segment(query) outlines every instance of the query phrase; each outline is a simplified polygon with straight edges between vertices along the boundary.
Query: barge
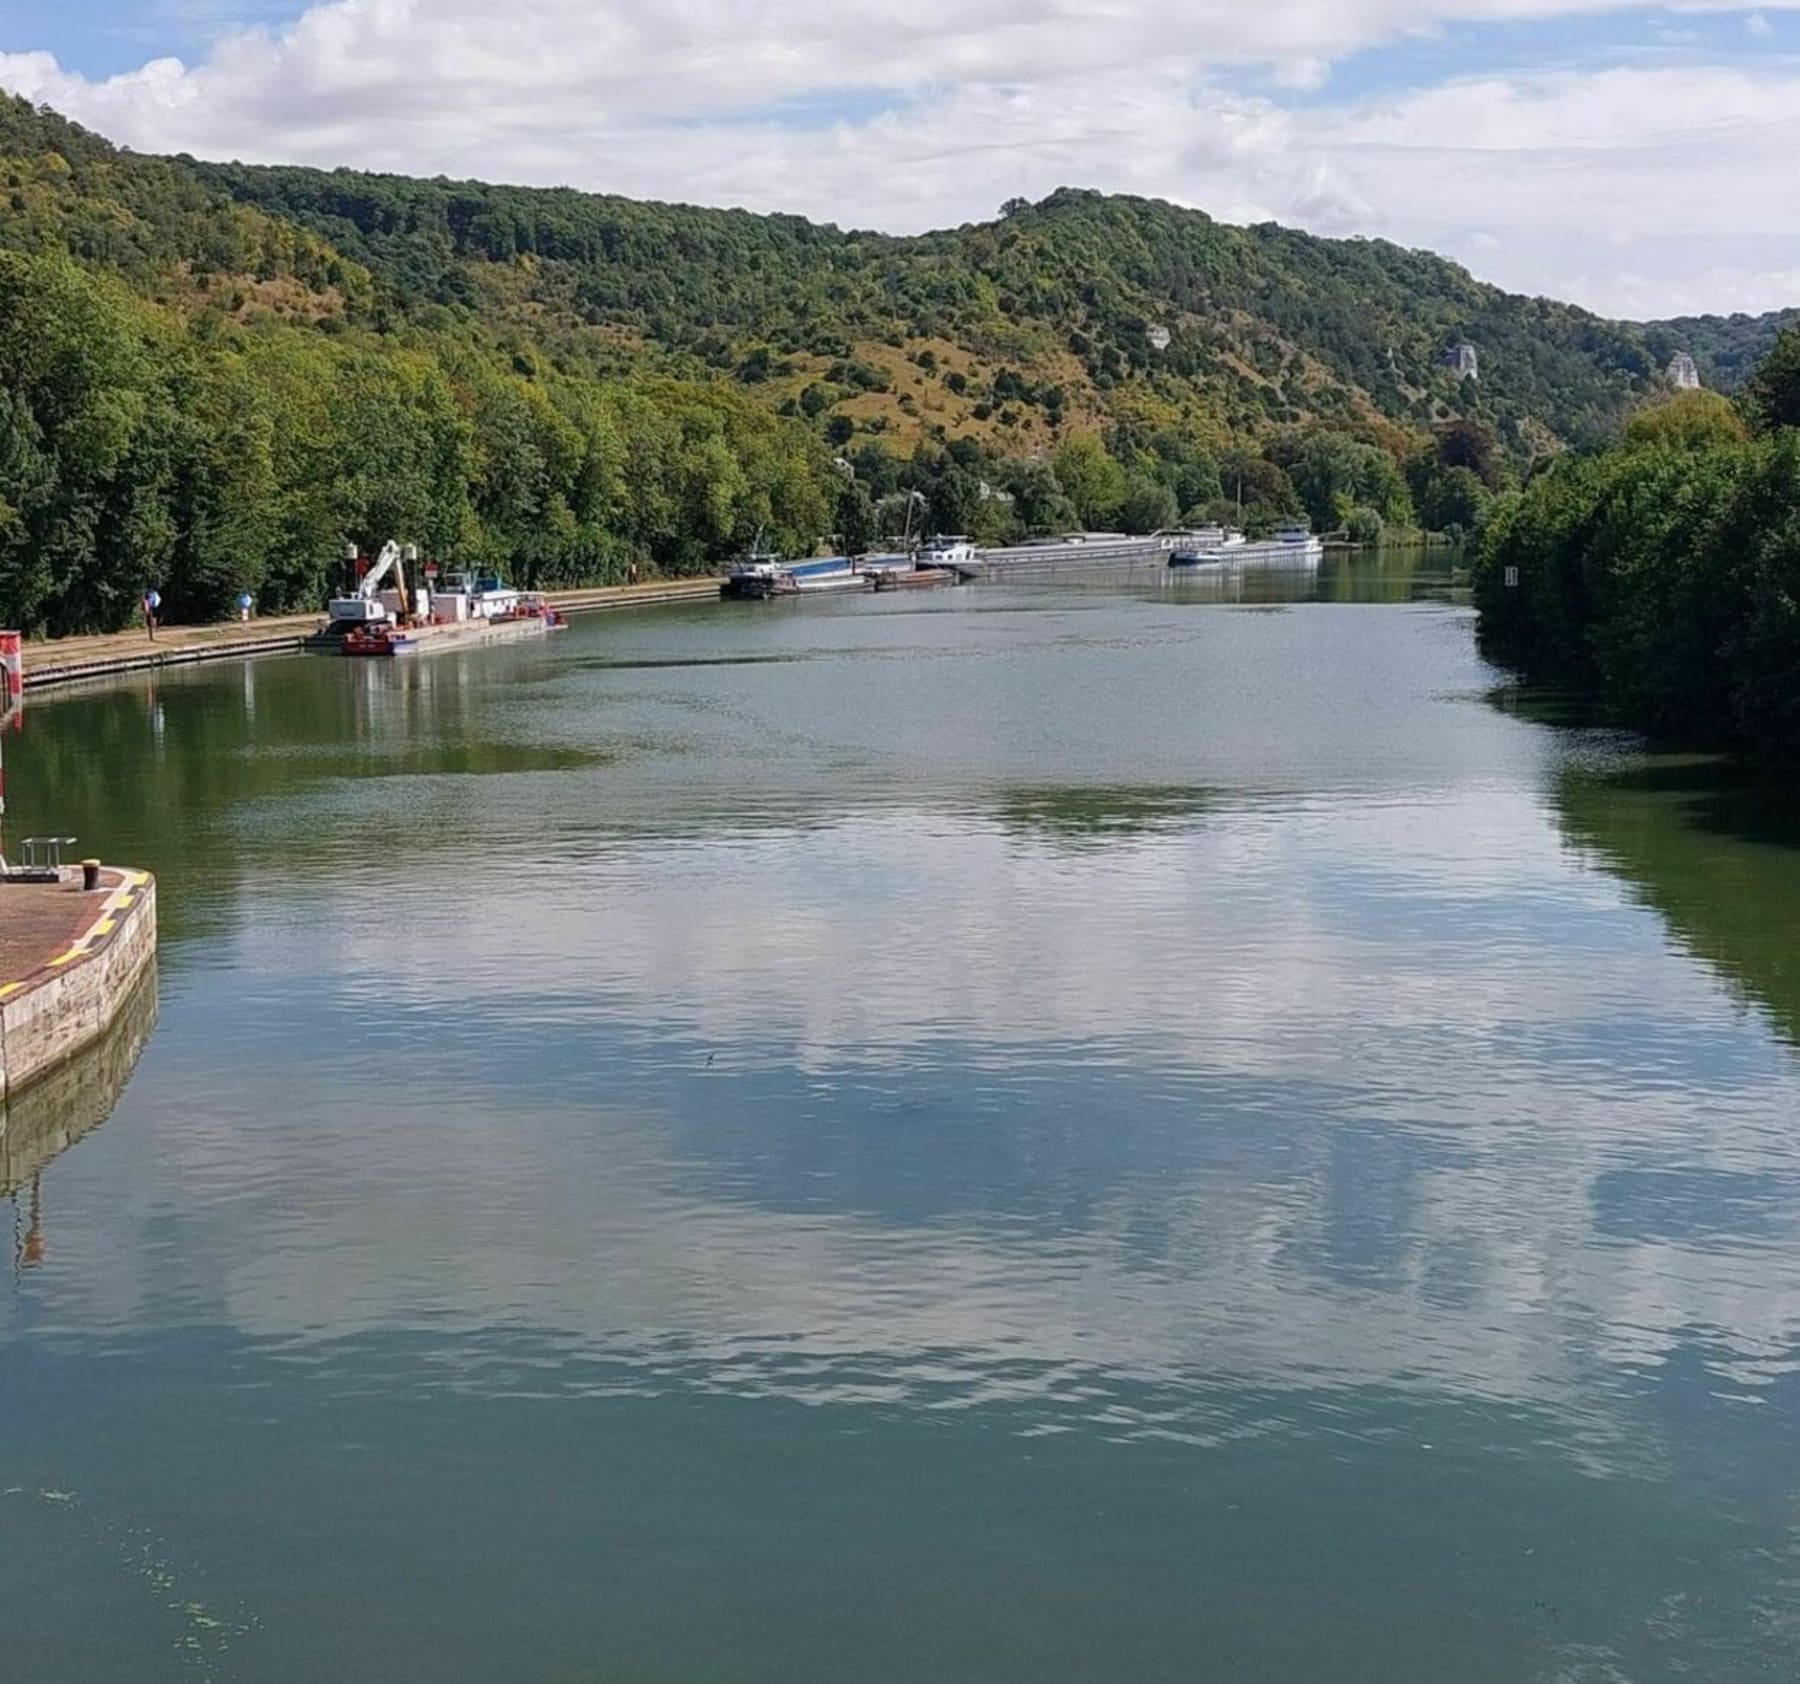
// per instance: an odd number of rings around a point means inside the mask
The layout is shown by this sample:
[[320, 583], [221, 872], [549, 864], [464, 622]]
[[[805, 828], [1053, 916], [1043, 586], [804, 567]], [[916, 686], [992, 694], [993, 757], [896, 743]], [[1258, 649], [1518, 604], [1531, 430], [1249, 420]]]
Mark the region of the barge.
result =
[[1213, 569], [1250, 566], [1284, 568], [1316, 568], [1323, 558], [1323, 543], [1306, 525], [1296, 524], [1282, 527], [1267, 541], [1251, 541], [1235, 528], [1204, 528], [1191, 535], [1170, 552], [1167, 565], [1174, 569]]
[[[389, 542], [372, 564], [365, 565], [353, 552], [350, 558], [362, 574], [354, 593], [330, 600], [328, 624], [320, 640], [350, 657], [393, 657], [415, 651], [540, 636], [565, 624], [563, 617], [541, 594], [520, 592], [505, 585], [496, 575], [458, 572], [445, 575], [441, 585], [434, 581], [408, 590], [406, 568], [417, 563], [416, 547]], [[391, 573], [394, 585], [383, 588]]]
[[975, 573], [975, 550], [966, 538], [954, 537], [935, 540], [915, 555], [909, 551], [855, 557], [835, 556], [791, 562], [769, 552], [754, 551], [732, 567], [719, 593], [726, 599], [757, 600], [845, 591], [911, 589], [951, 585]]
[[1242, 531], [1220, 525], [1199, 527], [1184, 535], [1168, 555], [1167, 566], [1176, 569], [1214, 568], [1228, 565], [1246, 546], [1247, 541]]
[[872, 588], [870, 579], [851, 557], [837, 556], [790, 562], [767, 552], [754, 552], [732, 567], [719, 593], [726, 599], [766, 600], [779, 596], [805, 595]]

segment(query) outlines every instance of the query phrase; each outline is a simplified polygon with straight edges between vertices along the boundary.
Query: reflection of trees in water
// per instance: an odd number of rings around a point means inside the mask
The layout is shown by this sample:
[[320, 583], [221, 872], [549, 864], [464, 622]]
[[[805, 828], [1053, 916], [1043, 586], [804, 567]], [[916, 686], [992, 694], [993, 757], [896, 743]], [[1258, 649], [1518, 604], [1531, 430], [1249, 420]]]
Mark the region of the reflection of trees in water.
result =
[[1001, 830], [1072, 845], [1173, 828], [1184, 820], [1211, 809], [1217, 803], [1218, 791], [1202, 786], [1129, 785], [1125, 786], [1071, 785], [1067, 786], [1015, 788], [1004, 793], [994, 813]]
[[[81, 836], [82, 847], [152, 869], [162, 885], [160, 935], [166, 947], [224, 929], [228, 904], [257, 866], [236, 819], [263, 802], [353, 781], [563, 769], [604, 758], [583, 748], [531, 743], [496, 720], [496, 688], [537, 671], [527, 653], [479, 667], [452, 652], [409, 661], [355, 663], [326, 655], [222, 665], [142, 678], [92, 692], [50, 696], [33, 706], [26, 736], [8, 757], [14, 807], [32, 827]], [[393, 803], [378, 834], [359, 839], [357, 847], [440, 851], [463, 843], [458, 835], [411, 823], [401, 803]], [[283, 848], [282, 869], [342, 869], [343, 858]]]
[[1782, 1036], [1800, 1045], [1800, 945], [1794, 933], [1800, 918], [1800, 795], [1749, 768], [1714, 759], [1661, 757], [1627, 772], [1601, 775], [1575, 768], [1562, 774], [1554, 790], [1558, 819], [1565, 836], [1629, 883], [1687, 949], [1714, 968], [1748, 999], [1768, 1010]]
[[109, 1118], [156, 1021], [158, 1005], [156, 966], [153, 961], [132, 991], [111, 1027], [101, 1039], [0, 1105], [0, 1197], [15, 1198], [29, 1186], [27, 1225], [14, 1247], [20, 1261], [35, 1262], [42, 1257], [43, 1237], [41, 1174], [55, 1158]]

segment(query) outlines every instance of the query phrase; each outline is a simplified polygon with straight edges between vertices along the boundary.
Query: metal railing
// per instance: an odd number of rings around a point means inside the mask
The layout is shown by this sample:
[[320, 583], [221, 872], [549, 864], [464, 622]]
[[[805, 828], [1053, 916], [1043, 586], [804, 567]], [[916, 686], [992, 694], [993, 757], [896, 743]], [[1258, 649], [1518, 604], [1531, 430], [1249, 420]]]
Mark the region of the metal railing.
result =
[[22, 844], [25, 850], [25, 865], [27, 869], [60, 870], [63, 864], [62, 851], [65, 847], [73, 847], [78, 840], [76, 836], [40, 836], [23, 838]]

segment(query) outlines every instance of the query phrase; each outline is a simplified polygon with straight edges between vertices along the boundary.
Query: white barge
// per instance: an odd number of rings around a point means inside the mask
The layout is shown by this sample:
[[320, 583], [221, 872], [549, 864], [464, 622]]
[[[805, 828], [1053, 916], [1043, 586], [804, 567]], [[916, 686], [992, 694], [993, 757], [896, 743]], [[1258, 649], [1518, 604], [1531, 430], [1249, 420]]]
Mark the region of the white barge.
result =
[[1280, 528], [1269, 540], [1251, 541], [1234, 528], [1217, 527], [1200, 529], [1170, 551], [1167, 564], [1171, 569], [1206, 570], [1247, 567], [1316, 568], [1323, 558], [1323, 543], [1307, 526], [1295, 524]]

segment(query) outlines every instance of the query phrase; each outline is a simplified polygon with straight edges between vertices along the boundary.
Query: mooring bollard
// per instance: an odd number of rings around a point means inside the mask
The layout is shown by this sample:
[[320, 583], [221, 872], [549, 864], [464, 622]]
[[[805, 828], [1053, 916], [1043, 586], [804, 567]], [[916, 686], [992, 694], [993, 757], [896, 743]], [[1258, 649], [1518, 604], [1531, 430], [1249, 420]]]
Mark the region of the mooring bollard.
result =
[[98, 859], [84, 859], [81, 863], [83, 892], [95, 891], [99, 886], [101, 863]]

